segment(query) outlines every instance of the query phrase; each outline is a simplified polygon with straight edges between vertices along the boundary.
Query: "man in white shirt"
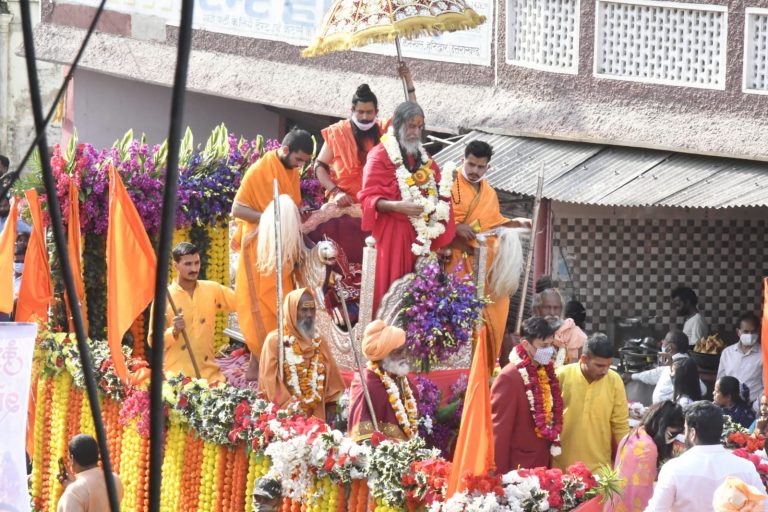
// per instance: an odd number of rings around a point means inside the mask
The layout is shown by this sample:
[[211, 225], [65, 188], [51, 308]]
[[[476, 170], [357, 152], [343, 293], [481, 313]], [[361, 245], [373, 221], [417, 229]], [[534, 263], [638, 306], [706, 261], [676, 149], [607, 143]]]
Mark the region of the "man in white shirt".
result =
[[[689, 343], [688, 338], [682, 331], [673, 330], [668, 332], [662, 342], [662, 350], [659, 354], [659, 366], [645, 371], [632, 374], [625, 374], [624, 381], [636, 381], [655, 386], [652, 397], [652, 403], [657, 403], [666, 400], [672, 400], [674, 388], [671, 376], [671, 366], [675, 361], [688, 358]], [[700, 380], [700, 386], [702, 390], [702, 394], [706, 394], [706, 386]]]
[[711, 402], [700, 401], [692, 404], [686, 409], [685, 433], [686, 445], [690, 447], [684, 454], [665, 463], [661, 468], [652, 497], [644, 512], [708, 512], [714, 510], [712, 503], [715, 489], [730, 476], [734, 476], [759, 489], [764, 488], [759, 475], [751, 462], [732, 454], [719, 443], [723, 425], [723, 418], [721, 410]]
[[698, 298], [696, 294], [690, 287], [683, 286], [679, 286], [671, 292], [672, 306], [678, 315], [682, 316], [686, 319], [682, 330], [688, 337], [690, 346], [694, 346], [702, 338], [708, 336], [708, 328], [705, 320], [697, 308]]
[[736, 331], [739, 337], [739, 342], [726, 348], [721, 353], [717, 375], [717, 380], [726, 375], [737, 378], [741, 384], [745, 384], [749, 390], [750, 396], [750, 402], [758, 402], [764, 391], [762, 351], [759, 338], [760, 324], [758, 317], [752, 313], [744, 313], [739, 319], [739, 326]]

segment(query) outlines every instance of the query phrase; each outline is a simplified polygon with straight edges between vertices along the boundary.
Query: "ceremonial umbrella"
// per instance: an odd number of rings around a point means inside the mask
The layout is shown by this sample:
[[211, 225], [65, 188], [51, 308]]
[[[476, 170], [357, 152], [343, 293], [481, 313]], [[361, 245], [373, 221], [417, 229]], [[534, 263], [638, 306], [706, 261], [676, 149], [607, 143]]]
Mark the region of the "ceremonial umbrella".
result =
[[[375, 43], [386, 43], [394, 41], [396, 45], [398, 60], [402, 61], [400, 38], [416, 38], [421, 36], [474, 28], [485, 21], [485, 17], [480, 15], [463, 0], [335, 0], [325, 18], [318, 35], [313, 43], [301, 53], [306, 57], [318, 56], [337, 51], [347, 50]], [[407, 101], [408, 95], [404, 79], [403, 85]]]

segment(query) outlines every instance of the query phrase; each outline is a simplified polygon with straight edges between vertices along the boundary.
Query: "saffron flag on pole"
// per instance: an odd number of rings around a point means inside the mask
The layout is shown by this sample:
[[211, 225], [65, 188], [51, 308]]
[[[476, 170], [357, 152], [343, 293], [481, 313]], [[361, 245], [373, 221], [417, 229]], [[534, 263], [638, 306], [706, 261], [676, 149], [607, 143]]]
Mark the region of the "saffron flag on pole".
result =
[[18, 213], [18, 207], [17, 200], [14, 196], [10, 203], [10, 210], [3, 229], [0, 233], [0, 313], [4, 313], [8, 314], [12, 313], [14, 304], [14, 252], [16, 236]]
[[107, 273], [107, 333], [108, 343], [117, 374], [123, 382], [132, 382], [136, 380], [129, 374], [122, 351], [122, 338], [134, 321], [146, 308], [153, 298], [154, 294], [157, 258], [141, 219], [115, 167], [110, 164], [109, 171], [110, 186], [109, 201], [109, 218], [106, 251]]
[[[763, 281], [763, 297], [761, 331], [761, 340], [763, 363], [763, 379], [764, 383], [768, 377], [768, 276]], [[768, 390], [766, 390], [766, 394], [768, 397]]]
[[[81, 306], [83, 320], [86, 332], [88, 332], [88, 326], [84, 284], [82, 276], [82, 253], [80, 223], [79, 212], [79, 194], [77, 186], [74, 180], [70, 177], [69, 187], [68, 230], [68, 249], [69, 259], [74, 279], [77, 298]], [[74, 332], [72, 309], [67, 295], [65, 293], [65, 298], [67, 302], [70, 332]]]
[[33, 322], [37, 320], [47, 322], [49, 306], [53, 298], [53, 290], [41, 209], [38, 195], [35, 189], [24, 191], [32, 220], [32, 229], [24, 261], [24, 267], [18, 297], [15, 320], [21, 322]]
[[494, 446], [492, 426], [489, 376], [487, 362], [487, 344], [485, 340], [487, 333], [484, 325], [478, 332], [465, 398], [462, 414], [462, 419], [456, 445], [447, 491], [447, 497], [464, 490], [463, 478], [466, 474], [477, 475], [487, 474], [494, 465]]

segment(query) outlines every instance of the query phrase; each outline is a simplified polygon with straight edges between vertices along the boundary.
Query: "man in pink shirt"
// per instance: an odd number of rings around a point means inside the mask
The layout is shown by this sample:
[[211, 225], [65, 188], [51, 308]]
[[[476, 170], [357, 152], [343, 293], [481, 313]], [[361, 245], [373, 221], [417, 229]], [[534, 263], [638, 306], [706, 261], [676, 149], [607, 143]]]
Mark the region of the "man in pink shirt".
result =
[[[98, 466], [99, 454], [97, 442], [93, 437], [85, 434], [78, 434], [71, 439], [68, 446], [71, 465], [75, 475], [74, 480], [67, 474], [59, 475], [59, 480], [65, 489], [58, 503], [57, 512], [104, 512], [110, 509], [106, 485], [102, 468]], [[115, 473], [114, 477], [119, 501], [123, 499], [123, 485]]]

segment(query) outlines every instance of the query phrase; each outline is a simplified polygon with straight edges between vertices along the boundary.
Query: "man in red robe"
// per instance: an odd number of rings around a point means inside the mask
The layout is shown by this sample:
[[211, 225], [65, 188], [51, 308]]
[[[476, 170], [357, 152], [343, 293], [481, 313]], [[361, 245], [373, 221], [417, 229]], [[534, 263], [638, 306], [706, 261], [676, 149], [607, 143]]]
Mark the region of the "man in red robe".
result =
[[[363, 210], [362, 229], [373, 233], [377, 246], [377, 261], [374, 292], [374, 313], [378, 308], [381, 298], [387, 291], [392, 282], [413, 270], [417, 256], [445, 247], [454, 239], [455, 225], [450, 199], [450, 190], [453, 180], [451, 176], [442, 177], [439, 168], [428, 156], [421, 145], [421, 140], [424, 129], [424, 112], [417, 103], [406, 102], [399, 105], [394, 112], [392, 126], [379, 145], [370, 151], [363, 173], [363, 185], [358, 197]], [[418, 231], [414, 226], [420, 223], [424, 225]]]
[[369, 362], [364, 371], [365, 381], [371, 398], [372, 412], [366, 401], [359, 374], [355, 374], [350, 389], [350, 409], [348, 425], [348, 431], [353, 440], [358, 442], [370, 439], [376, 430], [371, 413], [375, 416], [379, 432], [391, 439], [407, 440], [417, 433], [418, 413], [416, 407], [418, 394], [407, 378], [409, 368], [405, 344], [405, 332], [400, 328], [389, 326], [381, 320], [375, 320], [367, 326], [364, 335], [362, 350]]
[[[499, 475], [518, 468], [550, 467], [552, 454], [559, 453], [559, 432], [562, 427], [562, 400], [558, 381], [554, 371], [554, 330], [544, 318], [532, 317], [525, 322], [522, 342], [514, 348], [508, 365], [500, 372], [491, 389], [491, 401], [496, 471]], [[527, 391], [527, 382], [531, 383], [534, 401], [544, 408], [546, 403], [552, 404], [550, 414], [543, 411], [534, 414]], [[546, 421], [547, 414], [551, 417], [551, 421]], [[548, 389], [549, 397], [544, 396]]]

